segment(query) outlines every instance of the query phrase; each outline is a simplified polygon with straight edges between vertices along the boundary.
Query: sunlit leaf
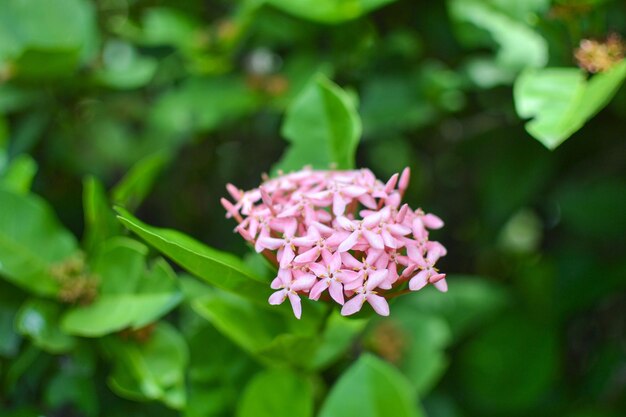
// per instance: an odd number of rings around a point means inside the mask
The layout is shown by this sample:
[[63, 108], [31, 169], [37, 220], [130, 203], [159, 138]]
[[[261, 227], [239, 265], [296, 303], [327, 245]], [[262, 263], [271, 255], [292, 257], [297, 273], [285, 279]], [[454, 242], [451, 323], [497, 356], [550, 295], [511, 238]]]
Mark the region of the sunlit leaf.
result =
[[0, 62], [12, 60], [19, 76], [47, 78], [71, 73], [80, 61], [82, 56], [88, 52], [93, 41], [95, 25], [95, 14], [91, 3], [83, 0], [58, 0], [53, 4], [45, 0], [7, 0], [0, 2]]
[[311, 382], [303, 376], [288, 370], [271, 369], [262, 372], [253, 377], [244, 390], [237, 411], [236, 417], [313, 417], [313, 391]]
[[273, 168], [287, 171], [300, 169], [305, 165], [310, 165], [316, 168], [327, 169], [331, 166], [335, 166], [340, 169], [349, 169], [355, 166], [355, 154], [362, 128], [360, 119], [356, 110], [354, 100], [342, 89], [322, 75], [317, 75], [288, 108], [282, 128], [282, 135], [291, 143], [280, 161]]
[[37, 170], [37, 164], [31, 157], [25, 154], [22, 154], [11, 161], [11, 162], [3, 173], [0, 165], [0, 184], [4, 187], [19, 193], [28, 193]]
[[400, 417], [416, 417], [424, 415], [419, 408], [412, 386], [397, 370], [387, 363], [369, 354], [363, 354], [339, 379], [332, 388], [321, 408], [320, 417], [350, 416], [375, 417], [395, 416]]
[[[515, 2], [518, 4], [523, 5], [518, 14], [510, 13], [515, 10], [509, 3], [505, 4], [501, 1], [465, 0], [449, 0], [448, 4], [451, 16], [460, 22], [471, 25], [471, 27], [460, 25], [457, 31], [462, 39], [470, 46], [491, 46], [493, 40], [498, 46], [496, 57], [497, 64], [505, 70], [518, 71], [527, 67], [542, 67], [548, 62], [548, 46], [546, 40], [530, 26], [526, 22], [528, 13], [546, 8], [547, 3], [543, 1], [535, 2]], [[483, 32], [475, 30], [477, 28], [489, 34], [489, 38], [485, 37]], [[531, 3], [535, 3], [530, 7]]]
[[549, 149], [554, 149], [578, 130], [599, 111], [606, 106], [619, 89], [626, 77], [626, 59], [609, 71], [595, 75], [588, 80], [580, 69], [572, 68], [561, 68], [529, 69], [520, 75], [516, 81], [514, 89], [515, 104], [518, 115], [523, 118], [533, 118], [526, 125], [526, 130], [536, 139]]
[[266, 0], [266, 3], [284, 11], [304, 19], [325, 23], [334, 24], [357, 18], [372, 11], [396, 0], [321, 0], [317, 1], [313, 0]]
[[118, 208], [119, 218], [124, 225], [162, 253], [193, 274], [215, 286], [261, 302], [265, 303], [270, 295], [271, 290], [267, 284], [251, 275], [243, 262], [230, 253], [221, 252], [215, 249], [208, 247], [193, 239], [177, 231], [152, 227], [143, 223], [125, 210]]

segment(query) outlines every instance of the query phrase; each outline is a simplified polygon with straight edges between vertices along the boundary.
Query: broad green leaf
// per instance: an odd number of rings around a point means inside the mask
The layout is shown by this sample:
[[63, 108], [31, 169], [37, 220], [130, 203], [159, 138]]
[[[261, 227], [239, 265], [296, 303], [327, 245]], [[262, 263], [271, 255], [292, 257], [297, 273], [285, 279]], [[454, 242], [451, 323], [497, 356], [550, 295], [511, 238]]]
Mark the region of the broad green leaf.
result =
[[396, 0], [289, 0], [265, 0], [266, 3], [286, 12], [301, 18], [317, 22], [332, 24], [336, 24], [355, 19], [387, 4], [394, 2]]
[[145, 259], [147, 248], [141, 244], [127, 238], [113, 238], [101, 245], [92, 262], [91, 271], [100, 281], [99, 293], [95, 301], [90, 305], [71, 308], [62, 318], [62, 328], [69, 333], [83, 336], [96, 337], [127, 328], [138, 329], [155, 321], [170, 311], [180, 302], [182, 295], [178, 289], [175, 274], [164, 260], [157, 260], [149, 270], [145, 268]]
[[502, 316], [494, 323], [463, 346], [460, 356], [460, 381], [469, 400], [486, 411], [503, 415], [530, 409], [544, 399], [554, 383], [559, 361], [558, 353], [557, 332], [544, 322], [536, 323], [523, 314], [518, 313], [514, 315]]
[[53, 3], [46, 0], [5, 0], [0, 3], [0, 62], [13, 61], [17, 74], [32, 77], [47, 77], [70, 74], [92, 45], [96, 26], [94, 10], [92, 4], [84, 0], [58, 0]]
[[369, 354], [362, 354], [359, 358], [339, 379], [332, 388], [320, 410], [319, 417], [355, 416], [366, 417], [414, 417], [423, 416], [416, 399], [413, 388], [400, 372], [387, 363], [376, 357]]
[[64, 333], [59, 327], [59, 320], [61, 313], [61, 306], [55, 302], [39, 299], [31, 299], [22, 305], [17, 315], [15, 323], [16, 327], [21, 334], [30, 338], [36, 346], [48, 352], [56, 354], [67, 352], [75, 346], [76, 340], [72, 337]]
[[29, 156], [24, 154], [14, 158], [3, 173], [0, 165], [0, 185], [6, 188], [19, 193], [25, 194], [29, 192], [32, 182], [37, 171], [37, 163]]
[[127, 208], [132, 211], [141, 204], [151, 189], [157, 178], [169, 160], [168, 154], [164, 152], [158, 152], [142, 159], [133, 166], [116, 186], [111, 191], [113, 202]]
[[[548, 46], [546, 40], [530, 26], [526, 22], [530, 12], [543, 9], [548, 5], [543, 2], [539, 2], [528, 9], [520, 9], [518, 15], [511, 14], [512, 9], [510, 4], [497, 4], [503, 1], [467, 0], [448, 0], [451, 17], [459, 22], [471, 25], [470, 28], [460, 25], [458, 32], [460, 36], [469, 46], [491, 46], [492, 42], [489, 38], [485, 38], [483, 32], [468, 29], [477, 28], [488, 33], [490, 38], [498, 45], [496, 59], [498, 66], [506, 70], [515, 72], [527, 67], [542, 67], [548, 62]], [[530, 2], [515, 2], [521, 4], [530, 5]]]
[[350, 169], [355, 167], [355, 154], [362, 128], [355, 104], [351, 97], [338, 86], [322, 75], [316, 75], [287, 110], [281, 133], [290, 144], [281, 160], [274, 166], [274, 170], [280, 169], [284, 171], [298, 170], [307, 164], [316, 168], [327, 169], [331, 166], [335, 166], [340, 169]]
[[370, 343], [379, 354], [385, 355], [397, 365], [410, 381], [420, 396], [427, 393], [440, 379], [449, 364], [445, 352], [452, 339], [450, 327], [443, 318], [430, 314], [419, 312], [396, 303], [394, 307], [394, 315], [390, 318], [383, 321], [370, 332]]
[[120, 225], [116, 218], [103, 186], [95, 177], [88, 177], [83, 182], [83, 203], [85, 230], [84, 241], [86, 250], [91, 251], [95, 249], [97, 245], [103, 242], [109, 238], [119, 234], [121, 230]]
[[316, 365], [315, 355], [321, 341], [318, 333], [324, 319], [324, 309], [311, 302], [307, 302], [303, 298], [303, 315], [301, 321], [295, 318], [288, 305], [282, 305], [278, 307], [269, 305], [259, 306], [246, 299], [220, 290], [214, 289], [211, 293], [197, 298], [192, 301], [194, 311], [211, 322], [219, 331], [263, 363], [273, 363], [278, 362], [287, 363], [301, 369], [313, 369]]
[[114, 366], [113, 371], [108, 380], [109, 385], [114, 392], [123, 397], [138, 400], [158, 400], [170, 407], [176, 409], [182, 409], [186, 404], [185, 381], [185, 370], [188, 364], [189, 356], [188, 348], [182, 335], [171, 325], [165, 322], [159, 322], [147, 341], [139, 342], [129, 340], [125, 341], [117, 337], [107, 337], [102, 343]]
[[277, 309], [265, 308], [258, 306], [241, 297], [218, 290], [198, 298], [192, 304], [193, 309], [201, 316], [207, 319], [219, 330], [249, 353], [256, 354], [271, 344], [275, 338], [287, 331], [287, 316]]
[[325, 324], [324, 330], [321, 337], [320, 345], [312, 359], [311, 369], [323, 369], [333, 363], [343, 355], [355, 341], [355, 340], [363, 331], [368, 322], [368, 319], [362, 319], [348, 318], [340, 314], [338, 310], [334, 310], [328, 318]]
[[311, 381], [301, 375], [285, 369], [270, 369], [255, 375], [246, 386], [239, 403], [236, 416], [243, 417], [313, 417], [313, 391]]
[[196, 49], [199, 43], [197, 40], [202, 28], [202, 22], [198, 21], [189, 15], [173, 8], [161, 7], [150, 7], [144, 14], [142, 18], [142, 29], [140, 37], [141, 42], [150, 45], [170, 45], [185, 51]]
[[140, 221], [126, 210], [118, 208], [119, 219], [125, 226], [155, 248], [191, 273], [219, 288], [230, 291], [265, 304], [270, 294], [271, 290], [267, 284], [249, 273], [243, 261], [232, 255], [206, 246], [199, 242], [177, 231], [152, 227]]
[[52, 210], [42, 199], [34, 195], [22, 195], [0, 187], [0, 199], [2, 206], [0, 213], [0, 276], [35, 294], [49, 296], [55, 296], [59, 286], [50, 273], [50, 268], [55, 264], [61, 262], [76, 252], [77, 248], [76, 238], [60, 224]]
[[549, 149], [554, 149], [582, 127], [590, 119], [598, 112], [605, 107], [617, 92], [626, 77], [626, 59], [607, 72], [597, 74], [587, 79], [581, 70], [574, 68], [561, 68], [529, 69], [522, 73], [515, 82], [514, 91], [515, 106], [519, 116], [526, 119], [533, 118], [526, 125], [526, 130], [536, 139]]

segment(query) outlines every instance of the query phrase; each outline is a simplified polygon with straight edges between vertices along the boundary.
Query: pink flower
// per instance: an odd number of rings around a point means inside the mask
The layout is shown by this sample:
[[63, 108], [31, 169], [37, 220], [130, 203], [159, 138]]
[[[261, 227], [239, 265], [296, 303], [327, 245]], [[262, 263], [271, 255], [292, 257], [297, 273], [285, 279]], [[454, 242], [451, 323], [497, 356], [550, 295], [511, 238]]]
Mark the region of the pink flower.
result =
[[370, 170], [365, 169], [350, 171], [317, 171], [306, 169], [266, 180], [260, 187], [249, 191], [243, 191], [228, 183], [227, 189], [235, 203], [221, 199], [228, 216], [234, 218], [240, 224], [234, 230], [277, 266], [279, 272], [270, 287], [276, 291], [269, 298], [270, 305], [281, 304], [288, 298], [296, 317], [300, 318], [302, 309], [300, 297], [304, 295], [313, 300], [328, 299], [342, 305], [341, 314], [350, 315], [359, 311], [367, 301], [378, 314], [389, 315], [389, 307], [385, 297], [395, 295], [408, 285], [409, 290], [416, 291], [431, 283], [441, 291], [447, 291], [446, 276], [438, 271], [435, 263], [447, 253], [443, 245], [429, 239], [429, 230], [441, 228], [444, 224], [438, 216], [411, 209], [400, 201], [408, 186], [410, 172], [407, 167], [401, 175], [395, 174], [385, 183], [378, 180]]
[[361, 310], [363, 304], [367, 301], [377, 313], [383, 316], [389, 316], [389, 306], [384, 297], [380, 296], [374, 291], [386, 278], [386, 269], [385, 273], [373, 275], [368, 279], [364, 286], [357, 290], [356, 295], [349, 301], [345, 303], [341, 311], [341, 315], [351, 315]]

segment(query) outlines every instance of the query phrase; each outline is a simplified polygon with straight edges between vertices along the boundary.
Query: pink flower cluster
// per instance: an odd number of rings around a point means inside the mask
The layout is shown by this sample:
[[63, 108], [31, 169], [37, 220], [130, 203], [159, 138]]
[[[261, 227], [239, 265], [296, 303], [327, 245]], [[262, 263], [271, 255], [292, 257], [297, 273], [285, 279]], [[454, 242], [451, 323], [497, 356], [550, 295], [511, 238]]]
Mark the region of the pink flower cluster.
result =
[[227, 188], [235, 203], [225, 199], [220, 200], [227, 211], [227, 217], [234, 217], [239, 223], [235, 231], [278, 266], [278, 273], [270, 287], [276, 291], [269, 298], [270, 305], [282, 304], [288, 297], [297, 318], [301, 316], [301, 296], [306, 295], [311, 299], [330, 298], [342, 306], [341, 314], [350, 315], [359, 311], [367, 301], [379, 315], [389, 316], [389, 306], [386, 299], [403, 292], [399, 287], [407, 281], [410, 291], [416, 291], [431, 283], [441, 291], [447, 291], [446, 277], [435, 268], [438, 259], [446, 254], [446, 249], [438, 242], [429, 240], [428, 229], [437, 229], [443, 227], [443, 220], [432, 214], [425, 214], [421, 209], [413, 210], [400, 202], [409, 182], [410, 172], [407, 167], [401, 175], [395, 174], [384, 184], [368, 169], [348, 171], [322, 171], [307, 169], [266, 180], [257, 188], [245, 192], [228, 183]]

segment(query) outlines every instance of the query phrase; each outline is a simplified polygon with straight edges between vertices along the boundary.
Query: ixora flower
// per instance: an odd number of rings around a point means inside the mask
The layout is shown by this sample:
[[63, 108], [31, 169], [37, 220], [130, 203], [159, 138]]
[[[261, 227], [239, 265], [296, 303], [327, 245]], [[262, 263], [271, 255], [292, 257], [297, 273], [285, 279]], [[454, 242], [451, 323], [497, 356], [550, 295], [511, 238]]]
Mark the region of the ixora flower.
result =
[[230, 184], [226, 187], [235, 203], [223, 198], [221, 201], [229, 216], [238, 221], [237, 232], [279, 268], [270, 288], [277, 290], [269, 298], [269, 304], [278, 305], [289, 299], [296, 317], [301, 317], [301, 296], [308, 296], [311, 300], [328, 299], [342, 305], [341, 314], [350, 315], [360, 311], [366, 302], [380, 315], [389, 316], [388, 299], [410, 290], [417, 291], [432, 283], [440, 291], [447, 291], [446, 275], [439, 272], [434, 264], [447, 252], [442, 244], [429, 240], [429, 229], [443, 228], [443, 221], [435, 215], [425, 213], [420, 209], [414, 210], [400, 202], [409, 183], [410, 172], [408, 168], [383, 183], [368, 169], [346, 171], [306, 169], [265, 180], [258, 188], [245, 192]]

